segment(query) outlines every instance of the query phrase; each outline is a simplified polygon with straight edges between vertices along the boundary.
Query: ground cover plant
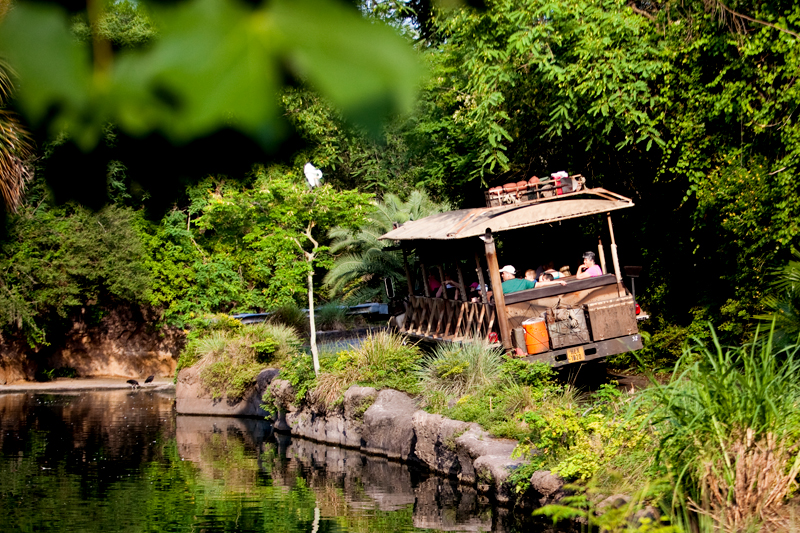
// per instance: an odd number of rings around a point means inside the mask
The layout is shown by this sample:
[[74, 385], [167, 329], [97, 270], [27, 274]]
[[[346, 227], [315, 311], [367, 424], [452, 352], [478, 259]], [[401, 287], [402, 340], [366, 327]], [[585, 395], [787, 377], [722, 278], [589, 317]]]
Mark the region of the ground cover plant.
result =
[[345, 391], [352, 385], [370, 386], [377, 389], [391, 388], [413, 394], [421, 393], [420, 385], [413, 372], [414, 367], [423, 356], [422, 351], [405, 337], [385, 331], [368, 334], [358, 347], [351, 349], [344, 349], [334, 353], [322, 351], [320, 355], [320, 375], [315, 377], [309, 356], [298, 356], [291, 358], [281, 371], [281, 378], [290, 381], [296, 393], [298, 402], [307, 399], [327, 405], [333, 405], [341, 400]]
[[213, 398], [239, 399], [254, 382], [260, 371], [269, 366], [282, 366], [300, 349], [300, 341], [295, 331], [284, 325], [267, 323], [245, 326], [236, 320], [220, 318], [190, 340], [181, 356], [181, 368], [192, 366], [197, 367], [203, 385], [211, 392]]

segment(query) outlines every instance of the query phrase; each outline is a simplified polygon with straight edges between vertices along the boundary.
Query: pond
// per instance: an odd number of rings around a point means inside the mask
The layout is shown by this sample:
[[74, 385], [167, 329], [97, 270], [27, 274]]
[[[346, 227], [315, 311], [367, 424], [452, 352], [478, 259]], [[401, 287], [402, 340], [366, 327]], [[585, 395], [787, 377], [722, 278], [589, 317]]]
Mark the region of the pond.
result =
[[2, 531], [117, 532], [323, 532], [356, 531], [362, 532], [461, 531], [545, 531], [546, 525], [528, 523], [530, 512], [492, 507], [472, 489], [400, 464], [354, 451], [297, 439], [273, 432], [269, 422], [252, 419], [180, 416], [174, 413], [174, 395], [152, 390], [86, 392], [70, 394], [0, 394], [0, 516], [4, 517]]

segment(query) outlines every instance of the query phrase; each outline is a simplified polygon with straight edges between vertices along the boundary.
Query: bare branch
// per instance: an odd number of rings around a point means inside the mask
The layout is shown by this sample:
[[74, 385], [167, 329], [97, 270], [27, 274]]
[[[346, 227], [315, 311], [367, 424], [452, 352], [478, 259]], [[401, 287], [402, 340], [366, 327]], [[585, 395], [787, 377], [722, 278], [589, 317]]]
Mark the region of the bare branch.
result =
[[633, 12], [643, 16], [654, 22], [656, 20], [655, 16], [648, 12], [644, 10], [637, 8], [633, 2], [629, 2], [627, 5]]
[[719, 0], [708, 0], [706, 5], [716, 9], [733, 17], [769, 27], [790, 35], [800, 40], [800, 35], [794, 32], [784, 28], [782, 28], [772, 23], [756, 19], [734, 11]]

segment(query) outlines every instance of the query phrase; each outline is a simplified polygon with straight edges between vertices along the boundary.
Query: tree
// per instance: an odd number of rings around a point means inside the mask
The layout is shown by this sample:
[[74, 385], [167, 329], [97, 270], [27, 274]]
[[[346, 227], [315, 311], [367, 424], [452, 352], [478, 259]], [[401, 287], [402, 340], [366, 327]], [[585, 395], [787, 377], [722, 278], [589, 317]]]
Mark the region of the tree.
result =
[[394, 223], [404, 223], [410, 220], [418, 220], [427, 216], [449, 210], [448, 204], [435, 204], [424, 190], [414, 190], [405, 202], [393, 194], [387, 194], [382, 201], [373, 201], [373, 208], [366, 216], [365, 223], [356, 228], [338, 226], [329, 230], [329, 236], [332, 240], [330, 247], [331, 254], [339, 254], [332, 263], [332, 267], [325, 276], [324, 281], [334, 295], [342, 295], [355, 302], [373, 301], [381, 296], [383, 279], [391, 277], [397, 287], [405, 287], [404, 281], [405, 275], [401, 252], [385, 250], [394, 244], [390, 241], [382, 241], [378, 238], [392, 229]]
[[4, 63], [0, 62], [0, 192], [6, 212], [15, 212], [21, 204], [25, 186], [31, 180], [33, 172], [29, 161], [33, 152], [32, 142], [29, 134], [15, 113], [7, 109], [7, 104], [12, 96], [13, 90], [8, 68]]
[[370, 195], [354, 191], [336, 190], [328, 183], [309, 191], [304, 185], [302, 176], [297, 171], [276, 168], [266, 169], [256, 170], [256, 178], [253, 211], [266, 220], [245, 237], [249, 247], [257, 255], [291, 254], [284, 246], [287, 242], [294, 250], [294, 258], [300, 258], [307, 284], [312, 355], [314, 362], [315, 373], [319, 373], [319, 366], [314, 319], [313, 280], [316, 267], [329, 267], [331, 259], [329, 248], [319, 243], [321, 239], [333, 225], [355, 227], [363, 222], [369, 203]]

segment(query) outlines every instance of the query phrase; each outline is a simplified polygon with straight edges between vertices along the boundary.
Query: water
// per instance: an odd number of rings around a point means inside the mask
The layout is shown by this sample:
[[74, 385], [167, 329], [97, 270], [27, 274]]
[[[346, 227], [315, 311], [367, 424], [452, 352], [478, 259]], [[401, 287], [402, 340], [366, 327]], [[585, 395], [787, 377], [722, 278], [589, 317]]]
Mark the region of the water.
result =
[[309, 532], [406, 532], [428, 530], [465, 531], [532, 531], [523, 519], [531, 513], [493, 508], [473, 490], [384, 459], [366, 456], [356, 451], [276, 435], [265, 421], [246, 419], [175, 416], [173, 395], [139, 390], [91, 392], [76, 394], [0, 394], [0, 530], [7, 532]]

